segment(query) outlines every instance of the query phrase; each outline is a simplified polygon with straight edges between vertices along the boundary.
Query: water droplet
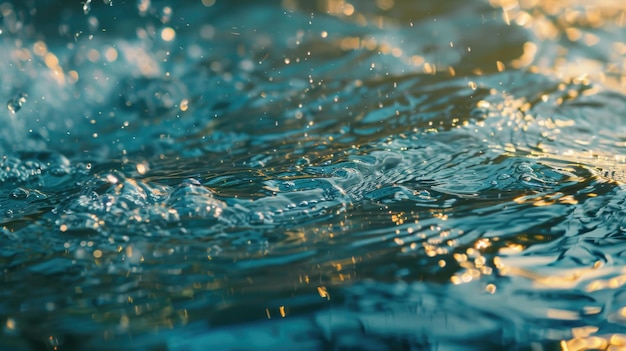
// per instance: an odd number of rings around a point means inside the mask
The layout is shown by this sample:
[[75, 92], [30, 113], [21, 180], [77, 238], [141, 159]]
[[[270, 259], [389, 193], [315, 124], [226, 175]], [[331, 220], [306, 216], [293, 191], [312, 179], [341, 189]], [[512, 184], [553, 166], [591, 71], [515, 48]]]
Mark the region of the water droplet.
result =
[[405, 193], [401, 191], [398, 191], [394, 193], [393, 199], [397, 201], [405, 200], [409, 199], [409, 196]]
[[86, 0], [83, 5], [83, 11], [87, 16], [91, 10], [91, 0]]
[[249, 223], [253, 225], [257, 225], [264, 224], [265, 220], [265, 217], [263, 213], [261, 212], [253, 212], [248, 215], [248, 219]]
[[303, 156], [296, 161], [297, 165], [302, 166], [310, 165], [310, 161], [307, 157]]
[[423, 189], [419, 191], [417, 195], [421, 198], [430, 198], [431, 196], [430, 192], [427, 190]]
[[176, 34], [175, 30], [170, 27], [166, 27], [162, 29], [161, 33], [161, 37], [163, 40], [168, 42], [174, 40]]
[[10, 194], [10, 197], [16, 199], [23, 199], [27, 198], [30, 194], [29, 190], [24, 188], [16, 188], [18, 189], [14, 189]]
[[529, 164], [523, 163], [519, 165], [518, 165], [516, 169], [517, 172], [522, 173], [533, 173], [533, 169], [532, 168]]
[[7, 318], [4, 330], [10, 334], [11, 334], [17, 331], [17, 324], [14, 318]]
[[15, 97], [8, 101], [7, 106], [8, 110], [12, 112], [13, 113], [15, 113], [21, 109], [24, 103], [25, 103], [28, 96], [24, 93], [20, 93]]
[[49, 171], [51, 175], [59, 177], [69, 174], [69, 170], [67, 167], [61, 166], [57, 166], [50, 168], [50, 170]]

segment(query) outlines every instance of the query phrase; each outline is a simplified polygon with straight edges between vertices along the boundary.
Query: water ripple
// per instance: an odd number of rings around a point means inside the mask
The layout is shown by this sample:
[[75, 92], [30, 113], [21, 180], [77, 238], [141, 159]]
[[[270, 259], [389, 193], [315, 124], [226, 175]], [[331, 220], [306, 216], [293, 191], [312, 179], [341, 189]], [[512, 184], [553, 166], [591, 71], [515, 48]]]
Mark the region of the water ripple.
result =
[[62, 349], [198, 350], [209, 348], [256, 349], [611, 349], [624, 345], [625, 217], [624, 94], [624, 6], [615, 2], [481, 0], [434, 2], [267, 1], [253, 4], [238, 2], [108, 1], [85, 4], [40, 0], [0, 3], [0, 48], [7, 58], [0, 63], [0, 91], [6, 102], [0, 133], [0, 301], [0, 347], [17, 350]]

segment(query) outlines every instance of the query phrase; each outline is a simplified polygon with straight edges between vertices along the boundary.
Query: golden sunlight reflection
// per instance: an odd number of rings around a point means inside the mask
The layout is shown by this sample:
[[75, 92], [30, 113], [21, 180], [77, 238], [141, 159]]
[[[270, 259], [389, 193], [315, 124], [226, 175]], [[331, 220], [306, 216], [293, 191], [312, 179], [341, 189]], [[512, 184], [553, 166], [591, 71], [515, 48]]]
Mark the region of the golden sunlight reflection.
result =
[[[476, 248], [472, 247], [466, 249], [465, 253], [454, 253], [452, 257], [462, 269], [450, 278], [451, 283], [457, 285], [471, 282], [481, 278], [483, 276], [487, 276], [493, 274], [493, 269], [488, 262], [487, 258], [483, 256], [479, 248], [484, 248], [488, 247], [489, 239], [479, 239], [475, 244]], [[496, 290], [496, 286], [493, 284], [488, 284], [485, 289], [487, 292], [493, 294]]]
[[7, 318], [5, 325], [5, 328], [9, 330], [15, 330], [16, 328], [16, 323], [14, 319], [12, 318]]
[[[596, 261], [590, 264], [586, 267], [566, 269], [560, 269], [557, 271], [548, 272], [536, 270], [530, 267], [539, 267], [554, 261], [553, 257], [531, 256], [518, 256], [509, 254], [509, 256], [498, 256], [494, 258], [494, 265], [498, 269], [500, 274], [504, 276], [513, 276], [527, 279], [531, 281], [533, 289], [571, 289], [579, 287], [583, 284], [583, 289], [589, 293], [606, 290], [622, 289], [626, 283], [626, 268], [612, 269], [607, 270], [601, 261]], [[595, 314], [599, 312], [591, 308], [585, 313], [590, 314]], [[611, 278], [600, 278], [608, 274], [612, 274]], [[619, 314], [613, 318], [618, 318]]]
[[[456, 69], [449, 65], [444, 65], [428, 61], [421, 53], [405, 51], [402, 42], [395, 42], [392, 38], [380, 39], [373, 36], [345, 36], [341, 37], [333, 36], [327, 31], [322, 31], [321, 37], [325, 39], [332, 37], [332, 41], [344, 51], [363, 49], [374, 52], [380, 55], [388, 55], [402, 60], [407, 64], [412, 65], [425, 74], [430, 75], [435, 75], [439, 72], [446, 72], [452, 77], [456, 76]], [[388, 17], [383, 14], [397, 6], [395, 0], [376, 0], [376, 7], [382, 11], [382, 15], [374, 15], [358, 12], [360, 4], [342, 0], [320, 0], [315, 3], [317, 8], [322, 12], [354, 22], [361, 26], [372, 25], [385, 29], [387, 22], [397, 26], [397, 19], [393, 17]], [[287, 9], [294, 10], [308, 5], [306, 1], [300, 0], [282, 0], [282, 6]], [[497, 70], [503, 71], [506, 67], [502, 61], [496, 61]], [[454, 47], [454, 43], [450, 41], [450, 47]], [[467, 46], [467, 51], [471, 53], [471, 48]], [[475, 72], [480, 75], [480, 69]], [[429, 58], [432, 60], [437, 58]]]
[[[540, 43], [553, 46], [555, 42], [560, 42], [559, 53], [555, 59], [548, 61], [546, 56], [540, 54], [542, 47], [530, 41], [524, 44], [523, 54], [511, 64], [515, 68], [528, 67], [532, 70], [555, 74], [562, 80], [585, 75], [614, 88], [626, 90], [626, 62], [624, 58], [623, 39], [617, 33], [626, 26], [626, 2], [609, 0], [592, 2], [581, 0], [549, 0], [545, 1], [529, 0], [490, 0], [491, 6], [502, 11], [504, 21], [508, 24], [520, 26], [531, 30]], [[566, 59], [569, 50], [573, 50], [577, 47], [590, 48], [588, 57], [575, 60]], [[602, 50], [610, 56], [605, 62], [600, 61], [595, 53]], [[618, 29], [603, 36], [599, 35], [598, 30], [614, 27]], [[568, 45], [574, 42], [577, 46]]]
[[[573, 165], [579, 165], [586, 166], [594, 175], [619, 182], [626, 180], [626, 153], [610, 153], [602, 149], [605, 145], [621, 147], [626, 146], [626, 142], [610, 140], [621, 138], [617, 133], [611, 130], [606, 131], [612, 138], [599, 141], [600, 145], [593, 144], [598, 142], [586, 138], [564, 137], [571, 132], [577, 132], [577, 128], [587, 128], [582, 123], [574, 119], [533, 113], [534, 104], [553, 104], [560, 105], [583, 96], [592, 96], [601, 92], [603, 88], [591, 84], [592, 77], [584, 73], [569, 78], [560, 83], [555, 91], [541, 96], [539, 101], [530, 102], [525, 98], [516, 97], [493, 89], [489, 97], [476, 102], [476, 108], [484, 111], [486, 118], [495, 117], [491, 127], [490, 137], [498, 137], [500, 131], [512, 129], [517, 132], [524, 133], [539, 128], [541, 132], [542, 139], [533, 145], [513, 144], [504, 141], [491, 145], [495, 149], [501, 149], [511, 153], [526, 152], [535, 157], [542, 158], [544, 163], [553, 158], [561, 161], [557, 167], [561, 168], [564, 162], [569, 162]], [[533, 194], [520, 196], [514, 200], [518, 203], [532, 203], [537, 207], [557, 204], [576, 205], [579, 200], [576, 195], [559, 193], [537, 195]], [[581, 148], [564, 148], [564, 142], [570, 142]], [[574, 176], [575, 172], [571, 172], [570, 179], [582, 182], [587, 180]]]
[[575, 351], [598, 350], [615, 351], [622, 350], [626, 350], [626, 334], [621, 334], [617, 333], [615, 334], [597, 336], [576, 336], [569, 340], [564, 340], [560, 343], [562, 351]]
[[174, 29], [170, 27], [166, 27], [161, 30], [161, 39], [167, 42], [173, 41], [175, 37], [176, 33]]
[[[66, 79], [65, 74], [63, 70], [60, 65], [58, 57], [53, 53], [49, 51], [47, 46], [45, 42], [41, 41], [38, 41], [33, 44], [32, 51], [35, 55], [41, 58], [46, 66], [50, 71], [50, 73], [53, 79], [56, 80], [57, 84], [61, 86], [66, 83]], [[15, 56], [24, 61], [31, 61], [31, 56], [28, 49], [24, 48], [16, 50]], [[73, 83], [76, 80], [72, 80]]]
[[325, 286], [320, 286], [316, 288], [318, 289], [317, 290], [320, 296], [320, 297], [324, 298], [328, 300], [330, 300], [330, 295], [327, 290]]
[[149, 168], [147, 163], [139, 163], [136, 165], [136, 169], [137, 171], [140, 175], [144, 175], [149, 169]]
[[591, 292], [602, 290], [611, 289], [619, 289], [623, 287], [626, 283], [626, 268], [622, 270], [623, 274], [607, 279], [598, 279], [593, 281], [586, 285], [585, 290]]
[[[568, 288], [573, 287], [575, 279], [569, 279], [557, 281], [556, 277], [542, 275], [527, 269], [520, 268], [518, 267], [504, 266], [500, 269], [500, 273], [504, 276], [510, 275], [511, 276], [517, 276], [526, 278], [532, 280], [536, 282], [543, 282], [552, 286], [556, 284], [561, 287], [565, 287]], [[562, 284], [567, 281], [570, 284]]]

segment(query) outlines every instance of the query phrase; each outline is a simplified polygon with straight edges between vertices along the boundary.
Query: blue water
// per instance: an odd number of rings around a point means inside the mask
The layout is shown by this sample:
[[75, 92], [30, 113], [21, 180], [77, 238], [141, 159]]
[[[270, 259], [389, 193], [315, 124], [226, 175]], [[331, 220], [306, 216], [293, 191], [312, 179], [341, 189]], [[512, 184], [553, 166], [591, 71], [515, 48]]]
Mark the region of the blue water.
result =
[[0, 95], [7, 107], [0, 115], [0, 350], [617, 350], [626, 346], [626, 188], [624, 184], [626, 164], [626, 6], [619, 1], [515, 1], [511, 0], [435, 1], [220, 1], [98, 0], [88, 1], [17, 0], [0, 2]]

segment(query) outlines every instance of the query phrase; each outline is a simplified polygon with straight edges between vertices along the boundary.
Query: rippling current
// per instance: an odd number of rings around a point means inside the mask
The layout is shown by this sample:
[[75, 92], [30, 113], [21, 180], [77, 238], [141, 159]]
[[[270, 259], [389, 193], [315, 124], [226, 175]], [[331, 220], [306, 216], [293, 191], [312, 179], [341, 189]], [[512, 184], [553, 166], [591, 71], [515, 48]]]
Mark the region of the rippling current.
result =
[[626, 348], [626, 7], [622, 1], [547, 0], [345, 1], [96, 0], [90, 1], [17, 0], [0, 2], [0, 98], [7, 102], [0, 117], [0, 350], [10, 350], [616, 350]]

